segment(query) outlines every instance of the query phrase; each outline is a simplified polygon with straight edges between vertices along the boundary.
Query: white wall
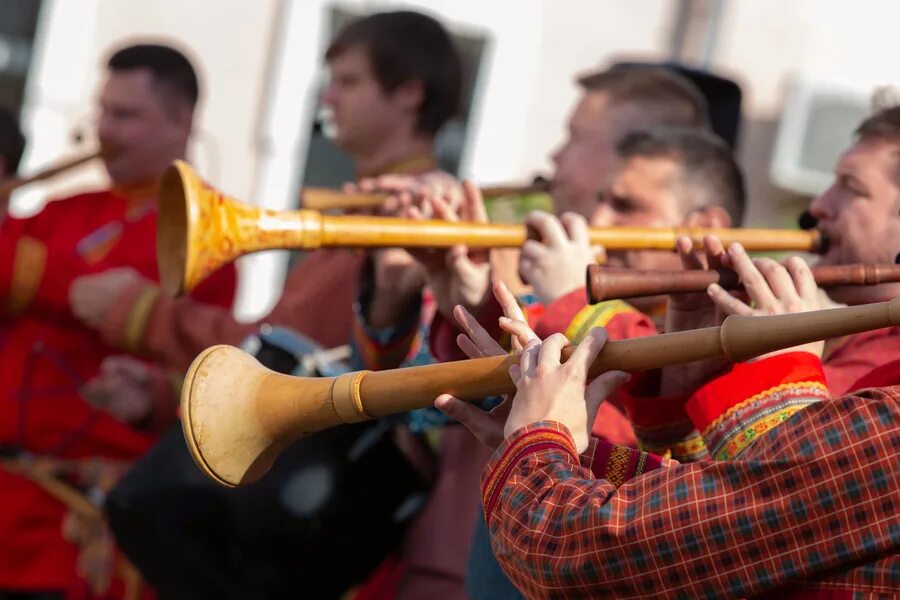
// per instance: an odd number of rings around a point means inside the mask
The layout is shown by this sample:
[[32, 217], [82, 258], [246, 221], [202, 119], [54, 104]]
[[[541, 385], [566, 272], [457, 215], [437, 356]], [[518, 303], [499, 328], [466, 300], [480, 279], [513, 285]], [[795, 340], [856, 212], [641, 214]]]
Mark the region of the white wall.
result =
[[[238, 0], [154, 0], [150, 2], [124, 2], [117, 0], [46, 0], [39, 26], [36, 54], [26, 94], [24, 126], [29, 137], [29, 148], [23, 167], [26, 171], [50, 163], [72, 148], [68, 133], [79, 124], [89, 131], [93, 108], [103, 72], [103, 63], [110, 49], [133, 40], [148, 39], [171, 40], [194, 57], [200, 72], [202, 92], [192, 156], [202, 173], [231, 193], [246, 195], [251, 189], [255, 166], [257, 117], [265, 86], [266, 69], [270, 54], [270, 33], [278, 4], [273, 0], [245, 2]], [[14, 198], [14, 210], [20, 213], [33, 211], [45, 200], [47, 189]], [[83, 182], [94, 184], [104, 181], [100, 166], [79, 175]], [[50, 191], [69, 194], [71, 182], [58, 182]]]

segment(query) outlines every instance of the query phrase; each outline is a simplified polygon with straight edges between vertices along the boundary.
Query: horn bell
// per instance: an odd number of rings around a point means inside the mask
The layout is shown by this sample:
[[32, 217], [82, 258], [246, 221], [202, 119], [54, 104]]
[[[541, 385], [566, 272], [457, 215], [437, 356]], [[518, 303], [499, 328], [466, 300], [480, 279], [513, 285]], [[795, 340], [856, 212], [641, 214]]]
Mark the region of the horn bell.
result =
[[[304, 434], [336, 425], [342, 422], [335, 413], [330, 399], [334, 378], [295, 378], [269, 370], [249, 354], [232, 346], [218, 345], [206, 349], [194, 361], [189, 369], [182, 389], [181, 406], [183, 432], [190, 452], [199, 468], [209, 477], [223, 486], [234, 487], [255, 482], [267, 473], [282, 451]], [[298, 380], [301, 380], [302, 393], [298, 394]]]

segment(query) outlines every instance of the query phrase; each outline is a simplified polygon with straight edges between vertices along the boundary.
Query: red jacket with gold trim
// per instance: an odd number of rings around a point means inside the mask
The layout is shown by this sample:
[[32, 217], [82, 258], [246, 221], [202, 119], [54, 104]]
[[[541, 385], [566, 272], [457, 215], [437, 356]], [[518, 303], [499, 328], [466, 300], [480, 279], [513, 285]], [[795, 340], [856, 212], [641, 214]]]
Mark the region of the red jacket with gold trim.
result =
[[[0, 446], [68, 459], [103, 457], [126, 460], [136, 458], [151, 446], [154, 435], [136, 430], [101, 411], [93, 410], [78, 392], [80, 386], [97, 374], [102, 359], [114, 352], [96, 332], [82, 325], [69, 311], [68, 290], [74, 278], [116, 267], [131, 267], [150, 280], [157, 281], [155, 205], [146, 190], [140, 198], [112, 191], [89, 193], [49, 203], [41, 213], [29, 219], [5, 218], [0, 225], [0, 308], [3, 335], [0, 339]], [[0, 589], [64, 589], [74, 582], [76, 547], [63, 540], [61, 528], [66, 508], [27, 480], [0, 470]], [[230, 307], [237, 282], [234, 267], [225, 267], [202, 284], [192, 296], [201, 301]]]

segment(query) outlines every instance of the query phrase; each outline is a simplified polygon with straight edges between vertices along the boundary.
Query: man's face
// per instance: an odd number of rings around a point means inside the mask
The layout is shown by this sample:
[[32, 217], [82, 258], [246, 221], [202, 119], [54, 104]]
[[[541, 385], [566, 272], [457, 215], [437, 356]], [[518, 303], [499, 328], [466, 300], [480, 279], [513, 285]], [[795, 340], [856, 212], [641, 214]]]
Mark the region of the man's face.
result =
[[590, 219], [596, 204], [597, 193], [607, 185], [615, 163], [615, 146], [618, 129], [613, 126], [614, 120], [611, 113], [616, 109], [610, 105], [607, 95], [601, 92], [586, 92], [569, 120], [569, 136], [566, 142], [553, 156], [554, 168], [552, 194], [556, 213], [573, 212]]
[[174, 159], [183, 157], [191, 126], [190, 111], [185, 101], [163, 98], [163, 93], [154, 82], [152, 73], [144, 68], [124, 71], [109, 72], [100, 99], [100, 116], [97, 133], [101, 146], [110, 156], [104, 159], [110, 177], [116, 184], [129, 184], [159, 177]]
[[408, 126], [410, 117], [415, 118], [398, 94], [386, 94], [382, 89], [371, 67], [369, 59], [364, 49], [351, 47], [329, 61], [330, 81], [322, 96], [322, 102], [330, 110], [329, 123], [334, 129], [334, 140], [337, 145], [351, 154], [367, 153], [399, 128]]
[[[897, 144], [879, 140], [860, 140], [841, 156], [835, 169], [835, 180], [831, 187], [811, 203], [810, 212], [818, 221], [817, 228], [828, 237], [830, 244], [827, 253], [822, 256], [820, 264], [892, 263], [900, 247], [900, 189], [894, 177], [900, 165], [900, 148]], [[862, 290], [847, 287], [830, 291], [829, 295], [841, 302], [852, 302], [852, 297], [860, 294]]]
[[[590, 221], [590, 226], [643, 227], [676, 227], [682, 225], [685, 218], [684, 188], [681, 182], [681, 167], [675, 160], [667, 158], [634, 157], [623, 161], [614, 176], [608, 190], [594, 197], [594, 209]], [[680, 261], [674, 253], [654, 251], [609, 251], [607, 260], [611, 266], [624, 267], [635, 269], [673, 270], [680, 269]]]

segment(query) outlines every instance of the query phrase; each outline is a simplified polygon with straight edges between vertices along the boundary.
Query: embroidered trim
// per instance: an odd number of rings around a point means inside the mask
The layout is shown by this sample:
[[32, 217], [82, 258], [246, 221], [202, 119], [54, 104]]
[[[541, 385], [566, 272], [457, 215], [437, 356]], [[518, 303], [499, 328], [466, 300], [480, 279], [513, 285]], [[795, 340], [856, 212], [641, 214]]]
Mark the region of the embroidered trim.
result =
[[682, 440], [672, 443], [669, 448], [669, 457], [682, 462], [695, 462], [708, 456], [709, 452], [705, 442], [699, 431], [694, 429], [688, 437]]
[[713, 449], [714, 460], [732, 460], [738, 458], [746, 448], [752, 444], [758, 437], [787, 420], [795, 413], [818, 401], [817, 399], [786, 407], [752, 422], [734, 435], [726, 437]]
[[784, 391], [794, 391], [799, 387], [817, 388], [828, 394], [827, 388], [823, 383], [816, 381], [800, 381], [802, 382], [785, 383], [770, 388], [732, 406], [725, 412], [710, 423], [704, 431], [704, 436], [709, 431], [717, 427], [734, 412], [743, 408], [768, 396], [772, 396]]
[[667, 455], [681, 462], [692, 462], [708, 457], [708, 451], [703, 437], [690, 421], [685, 420], [673, 423], [650, 427], [634, 426], [635, 433], [638, 439], [640, 449], [660, 455]]
[[7, 311], [11, 314], [17, 314], [25, 310], [35, 298], [45, 272], [48, 252], [47, 247], [41, 240], [29, 236], [25, 236], [20, 238], [16, 244], [9, 295], [6, 300]]
[[573, 343], [581, 342], [592, 328], [605, 326], [616, 316], [620, 314], [635, 312], [635, 309], [625, 302], [620, 300], [612, 300], [586, 306], [575, 315], [565, 332], [566, 337]]
[[819, 381], [808, 381], [782, 384], [773, 387], [731, 407], [704, 429], [703, 436], [711, 455], [717, 460], [732, 460], [736, 458], [759, 437], [788, 419], [797, 412], [816, 402], [828, 397], [827, 387]]
[[137, 353], [143, 348], [143, 339], [146, 326], [153, 308], [160, 293], [159, 288], [151, 285], [142, 290], [135, 300], [125, 322], [122, 340], [123, 349]]
[[627, 478], [627, 473], [632, 451], [632, 450], [624, 446], [615, 445], [611, 451], [608, 459], [605, 478], [617, 488], [621, 486]]
[[574, 462], [580, 464], [577, 451], [570, 437], [559, 431], [547, 428], [539, 428], [522, 435], [506, 448], [486, 479], [482, 491], [482, 501], [486, 518], [489, 522], [504, 485], [513, 469], [526, 456], [547, 449], [555, 449], [567, 452], [572, 456]]
[[645, 472], [647, 461], [648, 454], [645, 452], [640, 452], [638, 458], [638, 463], [635, 469], [635, 476], [641, 475]]

